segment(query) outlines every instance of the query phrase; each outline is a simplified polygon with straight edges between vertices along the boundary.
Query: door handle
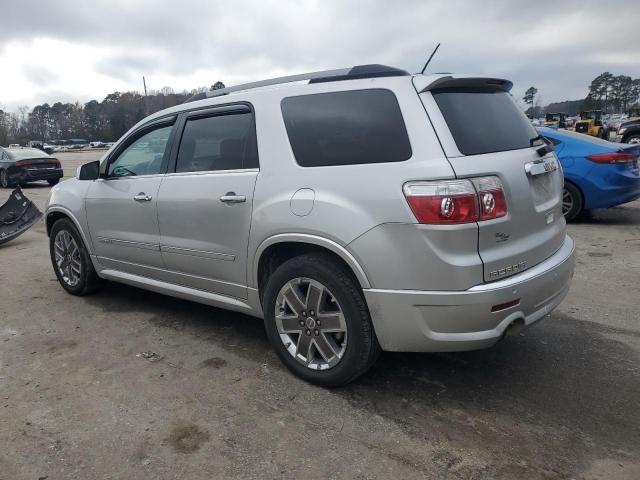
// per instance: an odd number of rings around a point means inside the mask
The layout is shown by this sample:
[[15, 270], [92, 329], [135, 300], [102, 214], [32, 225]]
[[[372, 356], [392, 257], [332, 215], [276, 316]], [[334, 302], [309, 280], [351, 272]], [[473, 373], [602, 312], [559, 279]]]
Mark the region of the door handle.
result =
[[231, 204], [242, 203], [246, 202], [246, 196], [242, 195], [236, 195], [235, 192], [227, 192], [226, 194], [220, 197], [220, 202]]
[[152, 200], [152, 197], [148, 195], [143, 192], [140, 192], [140, 193], [134, 196], [133, 199], [138, 202], [147, 202]]

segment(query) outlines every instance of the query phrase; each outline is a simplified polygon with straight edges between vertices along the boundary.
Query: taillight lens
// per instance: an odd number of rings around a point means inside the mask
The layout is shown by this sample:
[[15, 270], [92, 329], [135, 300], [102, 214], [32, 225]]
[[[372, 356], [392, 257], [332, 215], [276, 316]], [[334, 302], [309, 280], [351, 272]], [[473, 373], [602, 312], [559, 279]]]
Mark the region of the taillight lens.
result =
[[409, 206], [420, 223], [429, 224], [450, 224], [475, 222], [478, 218], [478, 198], [472, 183], [467, 180], [451, 180], [447, 181], [435, 181], [413, 182], [406, 183], [403, 188]]
[[21, 167], [25, 166], [28, 162], [24, 160], [18, 160], [14, 162], [14, 165], [17, 167]]
[[507, 214], [507, 206], [503, 187], [498, 177], [490, 176], [470, 179], [435, 181], [418, 181], [406, 183], [403, 188], [405, 197], [412, 211], [420, 223], [427, 224], [451, 224], [468, 223], [502, 217]]
[[55, 158], [51, 158], [52, 163], [54, 164], [56, 168], [60, 168], [61, 166], [61, 164], [59, 160]]
[[480, 209], [480, 220], [486, 220], [503, 217], [507, 212], [507, 206], [503, 187], [501, 182], [498, 177], [492, 176], [482, 177], [471, 179], [478, 193]]
[[590, 155], [586, 156], [587, 159], [593, 162], [604, 164], [624, 163], [634, 161], [639, 157], [637, 155], [628, 153], [615, 152], [613, 153], [606, 153]]

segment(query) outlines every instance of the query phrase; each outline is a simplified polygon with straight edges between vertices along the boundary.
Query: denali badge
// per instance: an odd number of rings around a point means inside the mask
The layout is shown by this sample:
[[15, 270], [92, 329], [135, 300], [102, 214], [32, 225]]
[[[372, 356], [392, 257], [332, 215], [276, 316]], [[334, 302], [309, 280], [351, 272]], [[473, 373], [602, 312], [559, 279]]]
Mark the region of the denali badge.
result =
[[496, 278], [514, 273], [520, 272], [526, 268], [526, 261], [525, 261], [515, 264], [489, 272], [489, 278]]

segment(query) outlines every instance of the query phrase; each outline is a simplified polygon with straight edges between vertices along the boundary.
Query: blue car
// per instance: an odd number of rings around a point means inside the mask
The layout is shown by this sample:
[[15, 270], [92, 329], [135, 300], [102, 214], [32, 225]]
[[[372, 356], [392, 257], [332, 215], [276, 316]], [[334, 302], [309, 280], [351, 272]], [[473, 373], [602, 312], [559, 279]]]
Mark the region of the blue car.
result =
[[555, 151], [563, 168], [565, 183], [562, 202], [563, 212], [567, 221], [571, 221], [584, 210], [613, 207], [640, 198], [640, 144], [620, 144], [565, 130], [540, 127], [536, 131], [555, 145]]

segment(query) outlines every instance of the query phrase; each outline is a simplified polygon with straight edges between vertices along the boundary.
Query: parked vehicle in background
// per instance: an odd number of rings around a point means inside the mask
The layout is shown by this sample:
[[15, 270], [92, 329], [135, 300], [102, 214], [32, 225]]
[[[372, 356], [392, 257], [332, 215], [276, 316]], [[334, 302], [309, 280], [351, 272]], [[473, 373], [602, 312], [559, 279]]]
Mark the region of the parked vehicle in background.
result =
[[601, 138], [606, 138], [606, 129], [602, 119], [602, 110], [591, 110], [589, 111], [584, 111], [580, 113], [580, 120], [575, 123], [575, 132]]
[[457, 351], [490, 347], [508, 333], [516, 333], [547, 316], [566, 295], [573, 272], [574, 241], [567, 235], [561, 208], [562, 174], [551, 145], [540, 137], [509, 94], [512, 84], [508, 80], [448, 74], [418, 75], [378, 64], [295, 76], [205, 92], [186, 103], [151, 115], [133, 127], [101, 160], [80, 167], [78, 176], [52, 189], [45, 214], [52, 264], [61, 286], [73, 295], [84, 295], [96, 289], [103, 278], [264, 318], [267, 334], [278, 356], [289, 369], [308, 381], [327, 386], [342, 385], [355, 379], [372, 365], [380, 351]]
[[565, 179], [562, 208], [567, 221], [573, 220], [584, 210], [613, 207], [640, 198], [640, 173], [639, 169], [640, 145], [628, 146], [613, 143], [600, 139], [571, 132], [538, 127], [537, 132], [552, 141], [563, 169]]
[[25, 184], [31, 182], [45, 180], [51, 185], [56, 185], [63, 176], [63, 171], [60, 162], [55, 158], [51, 157], [41, 150], [28, 148], [10, 149], [5, 149], [0, 146], [0, 187], [5, 188], [10, 188], [16, 185]]
[[627, 143], [632, 144], [636, 144], [640, 143], [640, 119], [634, 119], [636, 120], [627, 121], [621, 124], [614, 139], [615, 142]]
[[561, 112], [559, 113], [547, 113], [545, 119], [544, 126], [548, 127], [563, 128], [567, 128], [566, 121], [566, 113]]
[[10, 144], [9, 143], [8, 148], [12, 149], [15, 148], [21, 148], [20, 144]]

